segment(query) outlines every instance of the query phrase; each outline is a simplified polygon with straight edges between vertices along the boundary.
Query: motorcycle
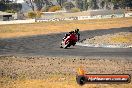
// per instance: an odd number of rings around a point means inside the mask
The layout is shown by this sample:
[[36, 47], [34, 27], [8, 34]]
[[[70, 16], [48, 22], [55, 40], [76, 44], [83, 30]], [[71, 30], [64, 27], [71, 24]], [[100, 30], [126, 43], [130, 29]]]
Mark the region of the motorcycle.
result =
[[60, 48], [64, 48], [65, 49], [71, 46], [72, 44], [74, 47], [77, 41], [77, 35], [75, 34], [69, 34], [71, 35], [67, 36], [67, 38], [63, 39], [61, 43]]

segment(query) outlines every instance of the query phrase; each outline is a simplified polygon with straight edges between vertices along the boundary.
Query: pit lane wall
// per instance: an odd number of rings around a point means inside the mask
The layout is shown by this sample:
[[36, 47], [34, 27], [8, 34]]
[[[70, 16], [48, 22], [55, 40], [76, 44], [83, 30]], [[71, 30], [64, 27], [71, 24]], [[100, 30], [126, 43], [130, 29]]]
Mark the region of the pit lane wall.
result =
[[96, 19], [100, 19], [113, 18], [117, 18], [128, 17], [132, 17], [132, 12], [126, 12], [123, 10], [93, 10], [91, 11], [86, 11], [73, 13], [61, 12], [46, 12], [42, 14], [44, 14], [41, 18], [37, 18], [36, 21], [36, 22], [55, 21], [71, 20], [83, 20]]
[[30, 23], [41, 22], [56, 21], [62, 21], [67, 20], [65, 21], [76, 20], [83, 20], [96, 19], [100, 19], [113, 18], [117, 18], [128, 17], [132, 17], [132, 13], [125, 13], [123, 14], [116, 14], [106, 15], [102, 15], [88, 16], [73, 16], [69, 17], [59, 18], [54, 17], [52, 18], [53, 17], [49, 18], [40, 18], [25, 20], [19, 20], [5, 21], [0, 21], [0, 25], [11, 24], [17, 24]]
[[96, 19], [100, 19], [113, 18], [117, 18], [128, 17], [132, 17], [132, 13], [126, 13], [124, 14], [114, 14], [106, 15], [102, 15], [88, 16], [76, 16], [72, 17], [74, 16], [71, 17], [59, 18], [38, 18], [37, 17], [36, 22], [40, 22], [51, 21], [58, 21], [71, 20], [83, 20]]

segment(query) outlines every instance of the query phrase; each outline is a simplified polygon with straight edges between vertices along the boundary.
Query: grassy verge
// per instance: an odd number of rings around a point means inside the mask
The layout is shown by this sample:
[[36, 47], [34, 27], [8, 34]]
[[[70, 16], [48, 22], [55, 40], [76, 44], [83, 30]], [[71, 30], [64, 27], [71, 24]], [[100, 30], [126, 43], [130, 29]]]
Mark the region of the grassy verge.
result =
[[128, 43], [132, 44], [132, 34], [125, 36], [121, 35], [113, 38], [111, 40], [116, 43], [120, 42], [123, 43]]
[[64, 75], [60, 75], [50, 74], [51, 75], [47, 75], [47, 79], [17, 79], [15, 80], [10, 78], [4, 77], [5, 78], [0, 78], [0, 87], [3, 88], [120, 88], [118, 87], [123, 88], [130, 88], [132, 87], [132, 83], [125, 84], [121, 83], [111, 84], [86, 84], [82, 86], [81, 86], [76, 83], [76, 79], [74, 75], [68, 75], [70, 76], [66, 75], [68, 76]]
[[0, 25], [0, 38], [8, 38], [15, 37], [28, 36], [37, 35], [53, 33], [66, 32], [73, 30], [76, 28], [80, 28], [82, 30], [80, 31], [87, 30], [103, 29], [116, 28], [124, 27], [128, 27], [132, 26], [132, 18], [115, 18], [113, 19], [106, 19], [90, 20], [74, 21], [68, 21], [52, 22], [44, 22], [40, 23], [26, 24], [21, 24], [5, 25]]

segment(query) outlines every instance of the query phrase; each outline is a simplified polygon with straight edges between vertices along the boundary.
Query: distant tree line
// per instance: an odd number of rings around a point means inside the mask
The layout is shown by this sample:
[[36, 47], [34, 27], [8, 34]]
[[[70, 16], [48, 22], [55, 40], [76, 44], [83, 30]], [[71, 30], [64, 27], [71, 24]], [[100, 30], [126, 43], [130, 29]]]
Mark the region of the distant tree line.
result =
[[22, 5], [18, 3], [14, 3], [13, 0], [12, 1], [10, 0], [0, 0], [0, 11], [2, 11], [13, 12], [13, 13], [21, 11], [22, 7]]
[[26, 3], [31, 7], [34, 12], [35, 8], [36, 7], [38, 11], [45, 9], [45, 11], [48, 11], [49, 8], [53, 6], [55, 6], [53, 3], [53, 1], [56, 1], [57, 3], [56, 5], [58, 5], [62, 8], [65, 8], [67, 10], [71, 10], [72, 8], [76, 8], [80, 10], [81, 11], [89, 10], [90, 9], [105, 9], [103, 8], [108, 9], [120, 9], [118, 8], [125, 9], [123, 8], [130, 7], [132, 10], [132, 0], [25, 0]]
[[132, 10], [132, 0], [75, 0], [76, 2], [77, 9], [78, 8], [81, 10], [96, 9], [104, 9], [102, 8], [109, 9], [120, 9], [118, 8], [125, 9], [126, 7], [130, 7]]
[[[61, 9], [56, 9], [56, 7], [54, 6], [61, 7], [59, 8], [64, 9], [68, 11], [74, 10], [79, 11], [85, 11], [91, 9], [119, 9], [119, 8], [123, 9], [129, 7], [131, 10], [132, 8], [132, 0], [24, 0], [27, 4], [32, 10], [33, 11], [46, 11], [46, 12], [50, 10], [50, 11], [56, 11], [53, 9], [59, 10]], [[15, 0], [10, 1], [12, 0], [0, 0], [0, 10], [4, 11], [7, 10], [11, 10], [16, 11], [16, 12], [21, 10], [22, 9], [22, 5], [17, 3], [12, 2]], [[55, 1], [58, 4], [54, 4]], [[51, 9], [52, 7], [52, 10]]]

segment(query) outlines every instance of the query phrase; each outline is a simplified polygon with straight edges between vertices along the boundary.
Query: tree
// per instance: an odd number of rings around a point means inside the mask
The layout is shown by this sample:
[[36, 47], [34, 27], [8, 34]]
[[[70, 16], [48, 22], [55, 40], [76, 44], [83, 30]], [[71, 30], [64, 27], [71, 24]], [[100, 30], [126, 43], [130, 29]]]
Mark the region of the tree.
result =
[[81, 11], [83, 8], [83, 1], [81, 0], [76, 0], [75, 4], [76, 2], [76, 8], [79, 8]]
[[6, 4], [12, 1], [8, 0], [1, 0], [2, 3]]
[[6, 9], [6, 5], [2, 2], [4, 1], [0, 1], [0, 10], [3, 11]]
[[11, 9], [17, 12], [21, 11], [22, 7], [22, 4], [18, 3], [12, 3], [11, 5]]
[[35, 11], [35, 7], [36, 7], [37, 11], [41, 11], [41, 10], [44, 6], [49, 7], [53, 6], [52, 2], [49, 0], [24, 0], [27, 4], [30, 8], [31, 6], [32, 11]]
[[62, 7], [63, 7], [63, 4], [67, 1], [65, 0], [57, 0], [58, 4]]
[[132, 0], [125, 0], [125, 5], [126, 7], [130, 7], [131, 10], [132, 8]]
[[90, 0], [90, 4], [89, 2], [90, 6], [90, 8], [93, 9], [99, 9], [99, 7], [97, 3], [97, 0]]
[[27, 4], [32, 10], [33, 11], [35, 11], [35, 7], [34, 2], [33, 0], [24, 0]]
[[89, 4], [87, 0], [85, 0], [84, 5], [84, 10], [88, 10], [88, 8]]
[[45, 4], [45, 0], [34, 0], [34, 2], [37, 8], [37, 11], [40, 11], [43, 7]]
[[75, 7], [72, 2], [65, 2], [64, 5], [65, 9], [68, 11], [72, 10], [70, 9], [73, 8]]
[[13, 12], [17, 12], [21, 11], [22, 7], [22, 4], [18, 3], [14, 3], [13, 1], [7, 0], [1, 0], [0, 3], [0, 10], [3, 11]]
[[103, 1], [100, 3], [100, 7], [103, 9], [105, 5], [105, 1]]
[[99, 7], [97, 3], [97, 0], [93, 0], [93, 9], [99, 9]]
[[78, 8], [82, 11], [88, 10], [89, 4], [88, 0], [76, 0], [75, 4], [76, 2], [76, 8]]

